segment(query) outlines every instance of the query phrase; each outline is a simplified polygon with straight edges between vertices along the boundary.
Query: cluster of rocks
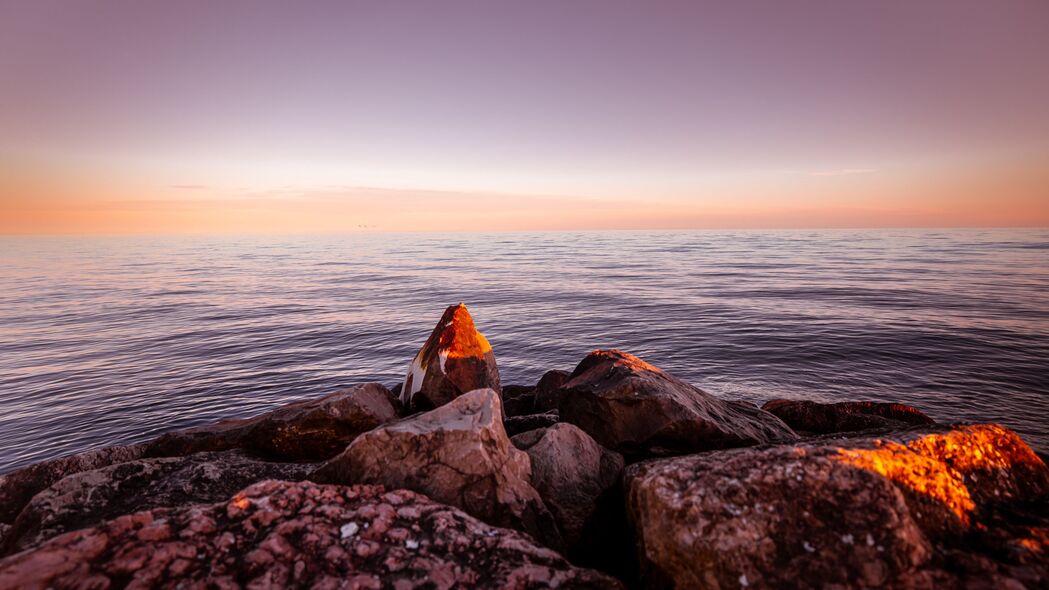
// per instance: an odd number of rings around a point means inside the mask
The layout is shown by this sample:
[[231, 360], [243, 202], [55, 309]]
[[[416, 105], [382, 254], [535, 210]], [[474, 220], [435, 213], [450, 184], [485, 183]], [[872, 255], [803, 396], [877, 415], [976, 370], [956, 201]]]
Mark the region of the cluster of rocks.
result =
[[149, 443], [103, 449], [37, 464], [0, 477], [0, 588], [216, 587], [419, 588], [765, 588], [792, 587], [850, 588], [1049, 588], [1049, 468], [1014, 432], [994, 424], [939, 425], [915, 408], [898, 404], [773, 400], [762, 406], [721, 400], [623, 351], [601, 349], [586, 356], [573, 371], [550, 371], [534, 386], [501, 386], [494, 353], [463, 305], [450, 307], [411, 364], [405, 383], [391, 389], [376, 383], [358, 385], [315, 400], [294, 403], [258, 417], [169, 433]]

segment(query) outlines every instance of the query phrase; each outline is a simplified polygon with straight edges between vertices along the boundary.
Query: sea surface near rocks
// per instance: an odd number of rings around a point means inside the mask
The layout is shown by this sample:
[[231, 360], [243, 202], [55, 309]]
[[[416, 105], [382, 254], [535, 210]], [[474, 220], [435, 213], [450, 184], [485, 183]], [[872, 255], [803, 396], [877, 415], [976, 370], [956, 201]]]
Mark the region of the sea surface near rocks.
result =
[[788, 231], [603, 232], [480, 234], [359, 234], [300, 237], [0, 237], [0, 472], [41, 460], [95, 447], [147, 440], [169, 430], [257, 414], [293, 400], [320, 396], [362, 381], [399, 382], [444, 307], [464, 300], [495, 351], [504, 384], [532, 384], [549, 368], [570, 369], [594, 348], [622, 348], [718, 396], [760, 402], [777, 397], [834, 401], [867, 399], [914, 404], [939, 421], [999, 421], [1015, 429], [1038, 451], [1049, 447], [1049, 230], [796, 230]]

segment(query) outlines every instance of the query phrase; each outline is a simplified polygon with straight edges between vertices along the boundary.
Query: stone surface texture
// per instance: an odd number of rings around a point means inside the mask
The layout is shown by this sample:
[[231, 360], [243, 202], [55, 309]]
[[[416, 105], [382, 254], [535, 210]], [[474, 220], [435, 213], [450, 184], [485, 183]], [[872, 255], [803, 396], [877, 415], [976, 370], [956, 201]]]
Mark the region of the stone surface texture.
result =
[[749, 404], [724, 401], [680, 380], [632, 355], [618, 350], [600, 350], [591, 353], [579, 364], [564, 384], [559, 407], [561, 421], [577, 425], [603, 446], [621, 453], [629, 459], [671, 455], [796, 439], [795, 433], [778, 418]]
[[789, 445], [740, 449], [643, 462], [626, 469], [628, 513], [638, 533], [638, 547], [648, 587], [708, 588], [857, 587], [935, 588], [948, 587], [1031, 588], [1049, 585], [1049, 469], [1013, 432], [994, 424], [953, 427], [924, 427], [886, 437], [843, 437]]
[[572, 373], [560, 370], [550, 370], [545, 373], [536, 385], [534, 411], [537, 412], [543, 412], [558, 409], [561, 397], [561, 389], [564, 384], [569, 378]]
[[225, 502], [149, 510], [122, 516], [91, 528], [66, 533], [35, 548], [0, 560], [0, 588], [38, 589], [49, 588], [231, 588], [400, 589], [502, 588], [511, 589], [557, 588], [620, 589], [620, 582], [594, 571], [576, 568], [555, 552], [538, 546], [518, 532], [492, 527], [455, 509], [406, 490], [385, 491], [381, 486], [326, 486], [305, 482], [265, 481], [252, 485]]
[[324, 483], [357, 484], [381, 484], [391, 488], [404, 488], [423, 493], [437, 501], [458, 507], [491, 524], [523, 530], [548, 546], [560, 547], [560, 539], [553, 520], [531, 482], [531, 465], [528, 455], [512, 445], [503, 427], [500, 396], [490, 388], [469, 392], [434, 410], [383, 426], [362, 435], [347, 447], [345, 451], [320, 467], [310, 479]]
[[67, 476], [33, 497], [16, 519], [6, 541], [3, 554], [20, 550], [67, 531], [94, 525], [114, 517], [147, 509], [197, 503], [208, 503], [226, 499], [247, 485], [267, 479], [302, 480], [316, 467], [311, 464], [265, 462], [246, 456], [237, 450], [215, 453], [201, 453], [185, 457], [140, 459]]

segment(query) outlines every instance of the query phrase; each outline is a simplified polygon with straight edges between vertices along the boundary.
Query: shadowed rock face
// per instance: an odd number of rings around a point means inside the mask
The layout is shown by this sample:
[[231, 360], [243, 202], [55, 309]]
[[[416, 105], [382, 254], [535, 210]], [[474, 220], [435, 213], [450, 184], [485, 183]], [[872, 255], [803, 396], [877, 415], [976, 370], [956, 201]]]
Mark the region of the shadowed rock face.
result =
[[553, 515], [567, 547], [571, 548], [580, 540], [584, 529], [596, 510], [598, 498], [619, 481], [624, 465], [623, 459], [619, 454], [603, 448], [584, 432], [573, 425], [561, 423], [547, 428], [523, 433], [512, 438], [513, 444], [528, 454], [532, 463], [532, 483]]
[[774, 399], [765, 403], [761, 408], [775, 415], [796, 431], [820, 434], [877, 429], [889, 430], [905, 428], [909, 426], [934, 424], [933, 420], [916, 408], [904, 404], [872, 402], [843, 402], [826, 404], [803, 400]]
[[136, 445], [108, 447], [37, 463], [0, 477], [0, 523], [12, 523], [33, 496], [66, 476], [83, 471], [96, 469], [140, 458], [144, 455], [146, 447], [140, 444]]
[[297, 402], [283, 406], [271, 412], [249, 419], [223, 421], [213, 425], [168, 433], [147, 444], [146, 456], [180, 456], [205, 451], [219, 451], [239, 448], [249, 450], [269, 458], [315, 461], [327, 459], [342, 451], [352, 440], [362, 433], [399, 417], [390, 392], [379, 383], [367, 383], [345, 389], [319, 399]]
[[226, 499], [249, 484], [269, 479], [302, 480], [316, 467], [312, 464], [270, 463], [251, 458], [238, 451], [227, 451], [219, 453], [201, 453], [186, 457], [139, 459], [67, 476], [33, 497], [18, 516], [6, 540], [6, 553], [20, 550], [67, 531], [94, 525], [114, 517], [147, 509], [197, 503], [208, 503]]
[[503, 427], [500, 396], [490, 388], [469, 392], [436, 409], [378, 428], [358, 437], [344, 452], [324, 464], [310, 479], [323, 483], [353, 484], [358, 483], [382, 484], [390, 488], [404, 488], [421, 492], [438, 501], [459, 507], [491, 524], [524, 530], [548, 546], [558, 547], [561, 543], [553, 520], [536, 491], [530, 484], [531, 467], [528, 455], [513, 447]]
[[622, 588], [618, 581], [593, 571], [575, 568], [553, 551], [535, 546], [527, 537], [513, 531], [491, 527], [463, 513], [406, 490], [386, 492], [379, 486], [322, 486], [306, 482], [295, 483], [268, 481], [253, 485], [226, 502], [145, 511], [117, 518], [98, 526], [61, 535], [32, 550], [0, 560], [0, 588], [103, 588], [107, 587], [276, 588]]
[[545, 373], [537, 384], [535, 390], [535, 401], [534, 406], [536, 412], [543, 412], [558, 409], [561, 397], [561, 389], [565, 382], [569, 379], [571, 374], [569, 372], [558, 370], [552, 370]]
[[524, 415], [509, 417], [504, 420], [504, 426], [508, 434], [512, 436], [523, 433], [552, 426], [559, 422], [559, 418], [557, 410], [545, 413]]
[[562, 388], [559, 419], [579, 426], [602, 445], [622, 453], [629, 459], [671, 455], [797, 439], [792, 430], [778, 418], [749, 404], [722, 401], [674, 377], [630, 354], [616, 350], [599, 350], [590, 354], [578, 365]]
[[490, 345], [483, 335], [477, 331], [466, 306], [461, 304], [447, 308], [431, 334], [410, 365], [401, 393], [401, 401], [409, 411], [427, 410], [438, 407], [469, 391], [486, 388], [501, 392], [498, 370], [495, 357]]
[[629, 515], [638, 533], [640, 555], [650, 584], [694, 588], [779, 588], [810, 580], [815, 587], [838, 584], [848, 587], [959, 587], [970, 581], [987, 583], [991, 587], [1044, 587], [1049, 581], [1049, 566], [1044, 557], [1049, 548], [1049, 469], [1015, 434], [995, 424], [955, 428], [928, 427], [883, 438], [860, 437], [819, 440], [803, 444], [734, 450], [639, 463], [626, 470]]

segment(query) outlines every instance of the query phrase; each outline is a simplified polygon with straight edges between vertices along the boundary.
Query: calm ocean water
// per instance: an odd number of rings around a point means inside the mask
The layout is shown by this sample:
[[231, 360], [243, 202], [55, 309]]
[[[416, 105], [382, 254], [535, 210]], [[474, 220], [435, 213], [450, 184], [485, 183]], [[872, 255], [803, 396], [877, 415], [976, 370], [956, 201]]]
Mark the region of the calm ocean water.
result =
[[165, 431], [259, 413], [292, 400], [325, 394], [359, 381], [397, 382], [447, 304], [465, 301], [496, 352], [504, 383], [533, 383], [550, 368], [571, 369], [590, 349], [623, 348], [719, 396], [761, 402], [773, 397], [900, 401], [916, 405], [940, 421], [994, 420], [1012, 427], [1040, 451], [1049, 450], [1049, 230], [904, 230], [892, 231], [597, 232], [512, 234], [364, 234], [330, 237], [0, 238], [0, 471], [94, 447], [147, 440]]

